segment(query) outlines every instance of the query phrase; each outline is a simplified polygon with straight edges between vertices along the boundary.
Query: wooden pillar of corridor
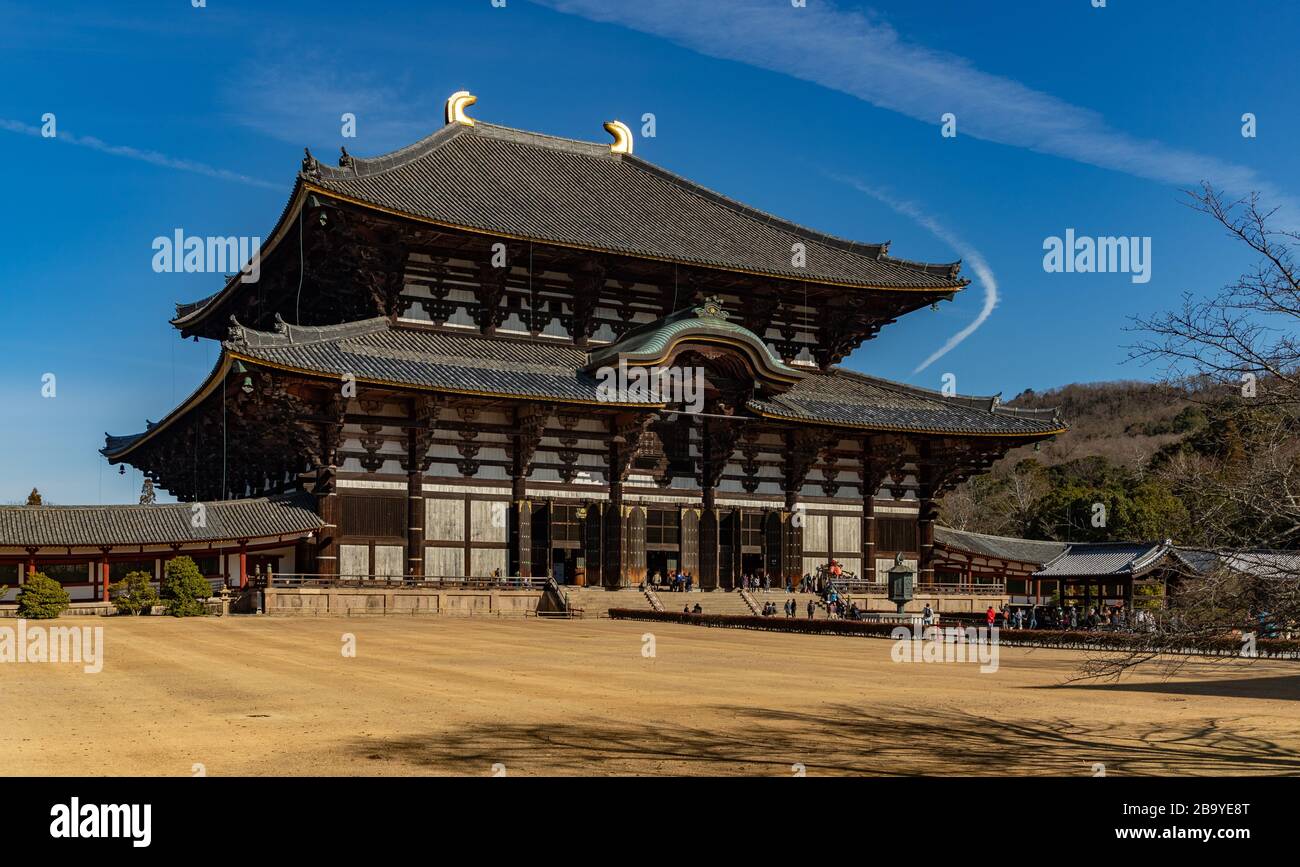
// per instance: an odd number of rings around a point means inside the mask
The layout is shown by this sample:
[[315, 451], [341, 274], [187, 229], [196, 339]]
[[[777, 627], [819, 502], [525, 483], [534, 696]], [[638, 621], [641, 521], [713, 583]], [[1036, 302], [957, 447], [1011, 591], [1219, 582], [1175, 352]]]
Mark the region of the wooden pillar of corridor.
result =
[[99, 564], [99, 578], [101, 586], [101, 595], [102, 601], [106, 603], [110, 601], [110, 570], [108, 556], [111, 548], [107, 547], [100, 547], [101, 557]]

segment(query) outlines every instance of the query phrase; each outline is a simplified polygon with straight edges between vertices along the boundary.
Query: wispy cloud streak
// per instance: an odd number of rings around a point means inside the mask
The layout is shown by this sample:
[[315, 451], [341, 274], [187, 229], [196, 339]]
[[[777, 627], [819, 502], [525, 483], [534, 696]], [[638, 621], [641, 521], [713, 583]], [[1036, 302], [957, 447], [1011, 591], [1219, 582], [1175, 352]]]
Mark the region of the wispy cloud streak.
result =
[[1110, 126], [1101, 115], [1005, 77], [981, 71], [965, 58], [905, 41], [892, 27], [872, 16], [815, 0], [803, 9], [770, 0], [734, 0], [706, 3], [695, 0], [640, 0], [634, 3], [612, 3], [607, 0], [532, 0], [551, 9], [660, 36], [705, 55], [738, 61], [810, 81], [927, 123], [938, 124], [944, 112], [956, 114], [961, 134], [1061, 157], [1168, 184], [1193, 187], [1204, 180], [1234, 193], [1260, 192], [1291, 225], [1300, 225], [1300, 205], [1250, 168], [1126, 133]]
[[[114, 145], [92, 136], [79, 136], [60, 130], [53, 140], [59, 142], [86, 148], [110, 155], [126, 158], [162, 167], [199, 174], [210, 177], [268, 189], [283, 189], [283, 184], [276, 184], [246, 175], [215, 167], [196, 161], [174, 157], [155, 151], [120, 145]], [[40, 128], [9, 119], [0, 118], [0, 129], [29, 136], [42, 137]]]
[[913, 220], [956, 251], [961, 257], [964, 264], [969, 264], [984, 292], [983, 305], [975, 319], [951, 337], [913, 370], [914, 374], [919, 373], [949, 352], [977, 330], [990, 316], [1000, 301], [998, 280], [981, 252], [911, 201], [897, 199], [886, 192], [851, 177], [831, 176], [836, 180], [880, 201], [895, 211]]

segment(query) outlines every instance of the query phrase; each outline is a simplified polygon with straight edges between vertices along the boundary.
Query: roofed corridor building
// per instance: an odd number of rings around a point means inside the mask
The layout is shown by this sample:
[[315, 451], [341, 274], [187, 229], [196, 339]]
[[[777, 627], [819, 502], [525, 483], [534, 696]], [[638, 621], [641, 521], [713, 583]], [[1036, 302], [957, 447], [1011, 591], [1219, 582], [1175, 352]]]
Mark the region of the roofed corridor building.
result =
[[[817, 233], [733, 201], [637, 158], [616, 125], [613, 147], [503, 128], [466, 117], [464, 94], [449, 102], [447, 126], [411, 146], [371, 160], [344, 153], [335, 167], [306, 156], [285, 209], [263, 249], [257, 283], [235, 277], [208, 299], [179, 306], [173, 323], [181, 335], [222, 341], [219, 362], [191, 397], [139, 435], [107, 437], [105, 457], [137, 468], [183, 501], [291, 495], [311, 497], [322, 526], [297, 549], [291, 572], [324, 576], [436, 578], [551, 574], [561, 583], [625, 588], [653, 573], [690, 572], [701, 589], [732, 588], [748, 572], [798, 578], [834, 556], [850, 572], [880, 579], [901, 551], [924, 586], [936, 584], [934, 523], [941, 496], [1012, 449], [1065, 431], [1055, 412], [1008, 409], [995, 398], [950, 396], [842, 369], [838, 363], [897, 317], [951, 298], [966, 285], [957, 264], [926, 264], [893, 257], [885, 244], [860, 244]], [[603, 388], [612, 370], [656, 372], [665, 369], [700, 387], [695, 396]]]

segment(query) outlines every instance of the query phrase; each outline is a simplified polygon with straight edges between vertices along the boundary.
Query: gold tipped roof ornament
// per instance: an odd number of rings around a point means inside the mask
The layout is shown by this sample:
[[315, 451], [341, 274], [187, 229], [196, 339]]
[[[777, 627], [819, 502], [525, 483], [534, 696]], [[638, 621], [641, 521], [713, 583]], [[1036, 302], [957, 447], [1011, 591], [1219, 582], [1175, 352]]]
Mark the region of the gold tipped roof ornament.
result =
[[620, 121], [616, 120], [604, 123], [603, 128], [615, 138], [610, 148], [612, 154], [623, 154], [632, 155], [634, 148], [633, 133], [627, 125]]
[[477, 102], [477, 97], [467, 91], [462, 90], [452, 94], [447, 100], [445, 106], [445, 124], [457, 123], [466, 126], [474, 126], [475, 120], [466, 114], [466, 109]]

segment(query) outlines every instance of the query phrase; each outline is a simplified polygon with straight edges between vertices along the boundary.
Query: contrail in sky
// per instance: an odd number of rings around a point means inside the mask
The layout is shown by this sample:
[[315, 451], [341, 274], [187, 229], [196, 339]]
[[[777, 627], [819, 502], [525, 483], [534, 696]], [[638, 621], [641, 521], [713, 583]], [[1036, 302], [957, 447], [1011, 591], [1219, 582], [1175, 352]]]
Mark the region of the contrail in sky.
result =
[[[139, 161], [167, 168], [195, 173], [211, 177], [269, 189], [283, 189], [283, 184], [277, 184], [191, 160], [178, 158], [150, 150], [144, 150], [129, 146], [113, 145], [92, 136], [77, 136], [65, 131], [60, 131], [51, 140], [87, 148], [107, 154]], [[43, 137], [39, 127], [0, 117], [0, 129], [36, 137]]]
[[845, 184], [882, 202], [895, 211], [913, 220], [958, 252], [964, 263], [969, 263], [984, 291], [984, 300], [981, 310], [974, 320], [947, 340], [942, 346], [931, 354], [914, 369], [913, 373], [919, 373], [958, 345], [978, 329], [990, 316], [1000, 301], [997, 278], [981, 253], [913, 202], [897, 199], [854, 178], [832, 175], [833, 179]]

